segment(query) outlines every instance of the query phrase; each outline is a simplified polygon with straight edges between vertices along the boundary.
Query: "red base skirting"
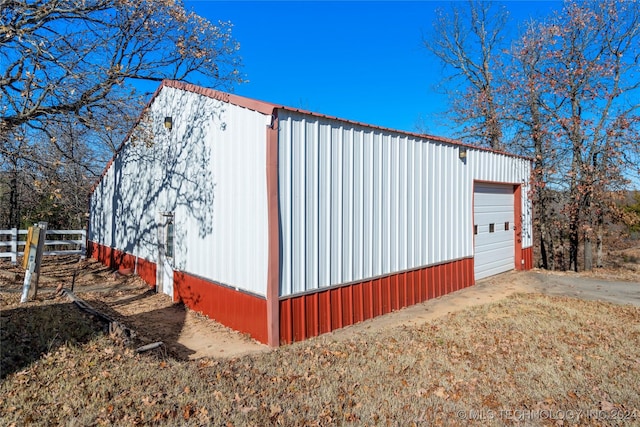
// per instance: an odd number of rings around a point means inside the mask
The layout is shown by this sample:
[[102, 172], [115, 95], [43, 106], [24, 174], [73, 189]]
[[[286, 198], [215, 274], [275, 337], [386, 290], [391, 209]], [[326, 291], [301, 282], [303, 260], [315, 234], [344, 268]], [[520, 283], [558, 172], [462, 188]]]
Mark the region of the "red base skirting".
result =
[[206, 315], [210, 318], [238, 331], [249, 334], [255, 339], [263, 343], [268, 343], [267, 328], [267, 308], [266, 299], [219, 285], [213, 282], [181, 272], [177, 271], [174, 274], [174, 296], [176, 300], [181, 301], [190, 308]]
[[[202, 313], [231, 328], [250, 335], [257, 340], [264, 343], [268, 342], [267, 331], [266, 299], [229, 288], [204, 279], [181, 272], [174, 271], [174, 301], [181, 301], [190, 308]], [[93, 242], [89, 242], [89, 256], [114, 269], [135, 269], [136, 256]], [[137, 274], [153, 288], [156, 284], [156, 264], [141, 258], [137, 258]]]
[[110, 268], [117, 269], [130, 269], [135, 271], [137, 261], [137, 274], [151, 287], [155, 287], [156, 283], [156, 264], [142, 258], [138, 258], [131, 254], [90, 241], [88, 244], [89, 256], [99, 261]]
[[[322, 290], [312, 293], [284, 298], [279, 301], [280, 342], [284, 344], [306, 339], [459, 290], [474, 284], [474, 263], [472, 257], [447, 263], [389, 275], [375, 279]], [[264, 343], [268, 342], [266, 299], [226, 287], [186, 273], [175, 271], [174, 276], [174, 300], [183, 302], [190, 308], [200, 312], [231, 328], [250, 335], [255, 339]], [[135, 256], [89, 241], [89, 255], [112, 268], [135, 268]], [[137, 258], [137, 271], [139, 276], [154, 288], [156, 281], [156, 264], [143, 259]], [[533, 248], [524, 248], [522, 252], [523, 265], [521, 269], [530, 270], [533, 265]]]
[[522, 265], [522, 270], [529, 270], [533, 268], [533, 247], [530, 247], [522, 249], [522, 258], [524, 262], [523, 267]]
[[280, 341], [284, 344], [309, 338], [396, 310], [470, 286], [474, 284], [474, 276], [473, 259], [469, 258], [435, 266], [426, 267], [379, 278], [283, 299], [280, 302]]

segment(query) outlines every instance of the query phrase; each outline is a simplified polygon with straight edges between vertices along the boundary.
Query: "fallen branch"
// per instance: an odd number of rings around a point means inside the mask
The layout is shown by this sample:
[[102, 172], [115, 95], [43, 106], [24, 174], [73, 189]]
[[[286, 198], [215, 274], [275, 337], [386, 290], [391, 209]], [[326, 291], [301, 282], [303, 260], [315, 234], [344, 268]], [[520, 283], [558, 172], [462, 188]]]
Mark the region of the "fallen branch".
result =
[[157, 342], [156, 342], [142, 346], [136, 349], [136, 352], [139, 353], [145, 352], [162, 346], [165, 344], [161, 341]]
[[129, 339], [135, 336], [135, 332], [125, 326], [124, 325], [108, 315], [97, 310], [82, 299], [77, 296], [71, 291], [67, 289], [62, 289], [62, 295], [65, 295], [79, 307], [79, 308], [96, 317], [102, 321], [108, 324], [109, 335], [114, 338], [121, 339], [126, 346], [129, 342]]
[[61, 294], [65, 295], [72, 301], [80, 308], [85, 311], [93, 315], [106, 323], [116, 322], [116, 320], [105, 314], [100, 312], [94, 308], [85, 301], [78, 297], [71, 291], [67, 289], [63, 289]]

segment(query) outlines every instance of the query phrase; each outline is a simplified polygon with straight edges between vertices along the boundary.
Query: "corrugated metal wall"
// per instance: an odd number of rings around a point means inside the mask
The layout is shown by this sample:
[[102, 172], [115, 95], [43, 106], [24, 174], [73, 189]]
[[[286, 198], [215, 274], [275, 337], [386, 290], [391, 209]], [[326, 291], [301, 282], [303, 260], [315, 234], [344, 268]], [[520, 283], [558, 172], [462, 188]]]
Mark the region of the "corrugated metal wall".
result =
[[[462, 258], [473, 256], [472, 197], [474, 180], [520, 183], [528, 182], [529, 162], [523, 159], [470, 149], [466, 162], [459, 159], [457, 146], [355, 124], [284, 110], [279, 113], [279, 157], [282, 254], [281, 296], [285, 296]], [[523, 211], [530, 215], [526, 199], [527, 190], [523, 188]], [[531, 245], [530, 236], [523, 241], [523, 248]]]
[[[175, 217], [175, 269], [261, 295], [266, 293], [268, 242], [266, 183], [266, 126], [272, 121], [270, 116], [222, 102], [205, 96], [164, 86], [141, 123], [150, 130], [144, 132], [136, 131], [114, 160], [92, 195], [91, 204], [90, 240], [153, 261], [157, 261], [157, 220], [160, 212], [173, 212]], [[172, 116], [174, 127], [170, 132], [163, 127], [164, 116]]]

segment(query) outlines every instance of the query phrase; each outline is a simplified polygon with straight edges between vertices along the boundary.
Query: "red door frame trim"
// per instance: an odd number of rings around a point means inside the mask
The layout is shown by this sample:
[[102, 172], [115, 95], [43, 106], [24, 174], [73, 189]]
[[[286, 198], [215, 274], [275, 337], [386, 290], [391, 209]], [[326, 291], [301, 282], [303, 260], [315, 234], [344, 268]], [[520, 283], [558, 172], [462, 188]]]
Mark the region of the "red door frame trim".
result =
[[514, 223], [515, 228], [514, 232], [515, 236], [515, 256], [514, 258], [516, 270], [523, 270], [522, 238], [522, 203], [521, 184], [513, 185], [514, 191], [513, 190], [514, 198]]

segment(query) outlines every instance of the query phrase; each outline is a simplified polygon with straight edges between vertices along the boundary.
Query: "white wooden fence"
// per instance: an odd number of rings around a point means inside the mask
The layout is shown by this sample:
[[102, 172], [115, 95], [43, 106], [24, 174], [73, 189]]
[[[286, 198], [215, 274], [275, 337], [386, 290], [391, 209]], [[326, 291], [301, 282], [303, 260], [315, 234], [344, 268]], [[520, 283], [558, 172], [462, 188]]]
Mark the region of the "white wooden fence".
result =
[[[56, 255], [75, 254], [86, 255], [86, 230], [46, 230], [45, 250], [43, 255]], [[26, 237], [28, 230], [19, 230], [14, 228], [9, 230], [0, 230], [0, 258], [11, 258], [11, 262], [16, 264], [18, 256], [23, 256]]]

